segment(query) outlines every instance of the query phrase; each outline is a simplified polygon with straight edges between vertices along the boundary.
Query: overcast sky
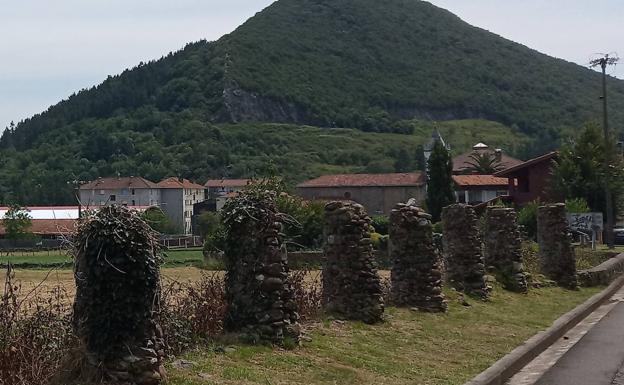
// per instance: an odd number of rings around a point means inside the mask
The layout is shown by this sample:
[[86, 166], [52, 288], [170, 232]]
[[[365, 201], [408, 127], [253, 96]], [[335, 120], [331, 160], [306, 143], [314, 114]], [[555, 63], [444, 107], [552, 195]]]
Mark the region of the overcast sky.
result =
[[[271, 0], [5, 0], [0, 1], [0, 130], [12, 120], [16, 122], [44, 110], [74, 92], [97, 84], [110, 75], [116, 74], [143, 61], [159, 58], [166, 53], [180, 49], [188, 42], [203, 39], [214, 40], [231, 31], [247, 19], [270, 4]], [[615, 51], [624, 56], [623, 22], [624, 18], [624, 0], [527, 0], [519, 1], [497, 0], [432, 0], [434, 4], [452, 11], [468, 22], [545, 53], [584, 65], [588, 62], [594, 53]], [[624, 63], [611, 74], [624, 79]]]

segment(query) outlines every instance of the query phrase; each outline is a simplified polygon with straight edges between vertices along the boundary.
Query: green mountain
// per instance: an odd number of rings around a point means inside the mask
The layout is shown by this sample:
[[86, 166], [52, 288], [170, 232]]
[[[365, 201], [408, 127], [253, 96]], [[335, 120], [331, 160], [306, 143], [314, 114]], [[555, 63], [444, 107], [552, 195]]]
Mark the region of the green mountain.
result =
[[[15, 201], [28, 204], [56, 204], [72, 202], [71, 183], [114, 174], [141, 175], [154, 179], [175, 174], [200, 181], [209, 177], [238, 177], [277, 172], [293, 183], [320, 173], [405, 170], [416, 167], [416, 146], [423, 143], [434, 121], [449, 121], [438, 125], [458, 141], [460, 150], [473, 139], [508, 146], [518, 155], [530, 155], [556, 146], [559, 133], [600, 118], [600, 75], [585, 68], [547, 56], [465, 23], [449, 12], [419, 0], [280, 0], [216, 42], [203, 41], [187, 45], [183, 50], [109, 78], [96, 87], [81, 92], [6, 131], [0, 140], [0, 203]], [[624, 122], [624, 81], [609, 78], [612, 123], [619, 128]], [[346, 126], [357, 130], [335, 129]]]

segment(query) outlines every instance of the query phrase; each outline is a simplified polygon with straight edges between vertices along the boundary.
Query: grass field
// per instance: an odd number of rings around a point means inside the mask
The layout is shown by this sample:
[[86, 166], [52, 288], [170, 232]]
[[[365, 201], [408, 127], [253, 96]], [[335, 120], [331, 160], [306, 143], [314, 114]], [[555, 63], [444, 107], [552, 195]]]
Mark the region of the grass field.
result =
[[[26, 269], [30, 268], [35, 269], [64, 268], [68, 269], [72, 267], [72, 258], [67, 252], [53, 251], [43, 251], [41, 252], [18, 252], [8, 255], [5, 253], [0, 254], [0, 267], [5, 267], [10, 262], [15, 268], [22, 269]], [[170, 250], [165, 252], [165, 266], [194, 265], [200, 266], [203, 262], [203, 257], [201, 249], [181, 249], [179, 250]]]
[[[337, 322], [329, 320], [307, 326], [311, 341], [292, 351], [234, 344], [229, 341], [223, 341], [205, 349], [187, 354], [184, 359], [192, 362], [192, 366], [182, 368], [173, 361], [168, 366], [171, 385], [228, 384], [344, 384], [375, 385], [388, 384], [459, 385], [476, 375], [531, 336], [551, 325], [556, 318], [581, 303], [599, 290], [595, 288], [569, 292], [559, 288], [532, 289], [528, 295], [512, 294], [497, 288], [490, 302], [471, 301], [471, 307], [462, 306], [456, 295], [450, 293], [450, 310], [446, 315], [419, 313], [404, 309], [388, 308], [385, 324], [371, 326], [353, 322]], [[215, 348], [224, 345], [232, 346], [226, 353], [217, 353]]]

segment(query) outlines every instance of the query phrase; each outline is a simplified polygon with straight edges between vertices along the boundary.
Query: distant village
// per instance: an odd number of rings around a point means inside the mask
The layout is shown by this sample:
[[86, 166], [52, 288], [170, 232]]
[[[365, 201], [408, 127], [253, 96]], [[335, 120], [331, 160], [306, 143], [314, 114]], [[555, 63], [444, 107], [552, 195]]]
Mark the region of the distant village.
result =
[[[167, 217], [178, 235], [185, 236], [199, 235], [196, 223], [198, 216], [205, 212], [219, 212], [227, 200], [254, 181], [250, 179], [213, 179], [200, 184], [183, 178], [171, 177], [156, 183], [139, 176], [119, 176], [98, 179], [81, 185], [77, 193], [78, 203], [74, 206], [46, 207], [27, 207], [32, 220], [31, 233], [42, 239], [55, 239], [69, 235], [73, 230], [81, 212], [109, 205], [124, 205], [140, 211], [155, 207], [160, 208]], [[492, 148], [484, 143], [476, 143], [471, 150], [453, 158], [453, 177], [456, 202], [479, 206], [498, 199], [519, 206], [538, 199], [549, 201], [549, 190], [552, 162], [558, 155], [553, 152], [523, 162], [506, 154], [504, 149]], [[324, 175], [304, 182], [296, 186], [296, 194], [307, 200], [350, 200], [362, 204], [371, 215], [387, 215], [396, 204], [413, 199], [422, 204], [426, 198], [427, 178], [426, 171], [405, 173]], [[481, 157], [490, 157], [497, 165], [496, 172], [489, 174], [477, 173], [474, 168], [474, 162]], [[425, 160], [429, 159], [434, 144], [438, 142], [451, 149], [438, 132], [434, 132], [430, 140], [424, 147]], [[0, 206], [0, 217], [4, 216], [9, 208]], [[0, 239], [7, 233], [0, 224]]]

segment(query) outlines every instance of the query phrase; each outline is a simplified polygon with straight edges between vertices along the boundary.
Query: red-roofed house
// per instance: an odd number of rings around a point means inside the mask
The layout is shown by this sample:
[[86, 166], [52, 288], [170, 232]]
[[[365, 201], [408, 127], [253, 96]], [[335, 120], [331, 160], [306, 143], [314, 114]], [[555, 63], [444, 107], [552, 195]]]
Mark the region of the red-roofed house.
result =
[[208, 199], [214, 200], [220, 197], [225, 197], [229, 194], [233, 192], [239, 191], [251, 183], [253, 181], [250, 179], [216, 179], [212, 180], [208, 180], [204, 185], [207, 189]]
[[472, 205], [490, 201], [500, 196], [507, 195], [509, 186], [507, 178], [501, 178], [490, 175], [452, 175], [455, 186], [455, 191], [457, 202], [470, 204]]
[[514, 202], [518, 205], [523, 205], [534, 200], [539, 199], [543, 202], [554, 202], [559, 201], [561, 197], [557, 197], [556, 192], [551, 189], [552, 172], [553, 162], [558, 158], [558, 152], [551, 152], [541, 156], [527, 161], [510, 168], [506, 169], [495, 174], [495, 176], [508, 179], [509, 191]]
[[491, 149], [487, 144], [479, 143], [474, 146], [473, 147], [472, 151], [459, 155], [453, 158], [453, 174], [467, 174], [471, 173], [470, 170], [473, 166], [470, 164], [474, 162], [473, 156], [487, 154], [491, 159], [495, 159], [499, 166], [503, 169], [507, 169], [523, 163], [522, 161], [514, 158], [504, 153], [502, 149]]
[[80, 202], [83, 208], [87, 208], [115, 204], [131, 206], [159, 206], [168, 217], [179, 233], [186, 234], [192, 234], [191, 224], [193, 213], [193, 205], [205, 200], [205, 190], [204, 186], [194, 183], [186, 179], [171, 177], [156, 183], [140, 177], [114, 177], [110, 178], [101, 178], [85, 184], [80, 187]]
[[87, 208], [95, 206], [102, 206], [110, 204], [115, 204], [133, 206], [159, 206], [161, 201], [160, 189], [157, 184], [141, 177], [111, 177], [109, 178], [99, 178], [93, 181], [80, 186], [80, 202], [83, 207]]
[[420, 202], [424, 201], [426, 193], [426, 175], [420, 172], [412, 173], [374, 174], [358, 174], [326, 175], [297, 185], [297, 192], [301, 197], [311, 200], [351, 200], [361, 204], [365, 207], [370, 215], [377, 215], [388, 214], [397, 203], [405, 202], [412, 198]]

